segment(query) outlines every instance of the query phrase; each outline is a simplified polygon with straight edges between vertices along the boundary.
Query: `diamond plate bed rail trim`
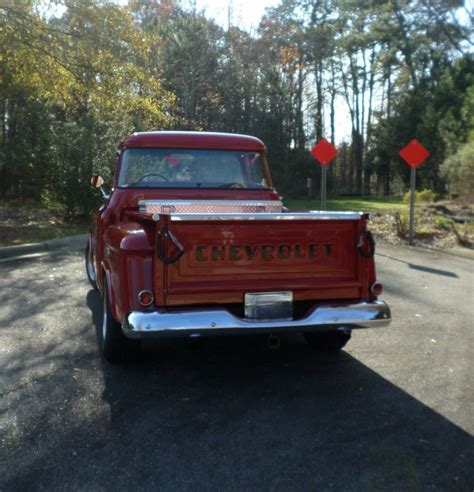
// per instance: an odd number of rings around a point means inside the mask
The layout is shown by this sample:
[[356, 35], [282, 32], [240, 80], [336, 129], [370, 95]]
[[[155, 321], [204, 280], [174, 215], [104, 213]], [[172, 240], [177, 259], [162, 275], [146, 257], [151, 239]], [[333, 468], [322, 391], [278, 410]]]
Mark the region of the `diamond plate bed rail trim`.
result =
[[219, 214], [226, 213], [230, 214], [241, 213], [282, 213], [282, 201], [261, 201], [244, 200], [143, 200], [139, 202], [140, 212], [154, 215], [155, 214]]

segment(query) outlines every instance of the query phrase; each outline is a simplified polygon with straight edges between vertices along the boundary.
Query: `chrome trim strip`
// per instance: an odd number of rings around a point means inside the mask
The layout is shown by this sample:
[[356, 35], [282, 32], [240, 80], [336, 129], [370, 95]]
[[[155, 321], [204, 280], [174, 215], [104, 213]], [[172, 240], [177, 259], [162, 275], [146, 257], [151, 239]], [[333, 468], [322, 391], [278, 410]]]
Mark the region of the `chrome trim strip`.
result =
[[186, 337], [200, 335], [250, 334], [313, 331], [335, 331], [343, 329], [354, 329], [384, 327], [389, 325], [391, 321], [391, 314], [389, 306], [383, 301], [368, 302], [368, 300], [353, 304], [328, 304], [315, 306], [305, 318], [294, 320], [255, 321], [238, 318], [225, 309], [218, 309], [160, 310], [149, 312], [131, 312], [126, 316], [122, 325], [122, 331], [127, 337], [136, 338]]
[[[172, 213], [169, 215], [172, 221], [202, 221], [206, 220], [210, 221], [225, 220], [314, 220], [359, 220], [363, 214], [362, 212], [335, 212], [313, 211], [312, 212], [278, 213], [269, 213], [265, 212], [259, 213], [236, 213], [202, 214], [195, 213], [181, 214]], [[158, 213], [153, 216], [154, 220], [159, 220]]]

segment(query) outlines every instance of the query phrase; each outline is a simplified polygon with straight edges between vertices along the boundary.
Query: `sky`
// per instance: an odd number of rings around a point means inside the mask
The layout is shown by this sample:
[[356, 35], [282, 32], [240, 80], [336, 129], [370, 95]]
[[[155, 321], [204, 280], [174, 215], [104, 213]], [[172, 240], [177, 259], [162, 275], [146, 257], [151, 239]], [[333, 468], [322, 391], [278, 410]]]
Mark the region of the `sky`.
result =
[[[230, 7], [231, 23], [249, 31], [256, 29], [261, 18], [265, 12], [265, 8], [275, 6], [280, 2], [277, 0], [194, 0], [198, 10], [205, 9], [206, 16], [214, 19], [216, 23], [226, 28], [228, 27], [229, 9]], [[191, 3], [195, 3], [191, 0]]]

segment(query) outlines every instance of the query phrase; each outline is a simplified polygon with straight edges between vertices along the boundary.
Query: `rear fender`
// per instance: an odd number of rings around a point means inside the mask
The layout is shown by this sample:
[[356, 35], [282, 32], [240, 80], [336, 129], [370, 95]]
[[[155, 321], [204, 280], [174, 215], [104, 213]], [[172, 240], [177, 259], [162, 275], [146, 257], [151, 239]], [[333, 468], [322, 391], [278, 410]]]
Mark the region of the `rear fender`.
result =
[[123, 291], [121, 296], [123, 316], [129, 312], [135, 310], [143, 311], [148, 309], [138, 303], [138, 295], [140, 291], [145, 290], [153, 291], [153, 247], [149, 237], [144, 230], [140, 230], [126, 236], [121, 240], [120, 250], [121, 275], [123, 275], [122, 286]]
[[153, 248], [145, 229], [135, 227], [128, 227], [122, 224], [108, 228], [105, 242], [106, 246], [103, 267], [104, 276], [107, 280], [111, 302], [112, 314], [117, 321], [121, 322], [126, 314], [133, 310], [143, 311], [147, 309], [138, 303], [138, 293], [143, 290], [153, 291], [152, 271]]

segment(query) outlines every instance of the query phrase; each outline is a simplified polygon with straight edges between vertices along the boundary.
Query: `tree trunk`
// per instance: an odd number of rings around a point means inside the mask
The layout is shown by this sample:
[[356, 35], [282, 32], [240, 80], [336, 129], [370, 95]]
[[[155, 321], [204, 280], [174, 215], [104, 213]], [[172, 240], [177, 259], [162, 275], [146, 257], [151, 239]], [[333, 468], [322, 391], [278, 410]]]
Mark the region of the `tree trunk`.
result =
[[399, 28], [399, 33], [402, 38], [400, 43], [399, 48], [403, 55], [407, 66], [409, 70], [411, 79], [412, 81], [413, 87], [417, 87], [417, 77], [412, 57], [412, 54], [414, 50], [412, 47], [411, 42], [409, 38], [409, 34], [406, 27], [405, 18], [401, 10], [398, 0], [392, 0], [392, 5], [398, 22]]
[[335, 81], [336, 77], [334, 65], [334, 62], [331, 58], [331, 89], [330, 94], [331, 92], [330, 107], [330, 116], [331, 138], [331, 143], [335, 146], [335, 104], [336, 92]]
[[6, 126], [7, 110], [7, 100], [5, 97], [2, 101], [2, 150], [3, 150], [2, 154], [4, 158], [2, 163], [1, 174], [1, 196], [3, 200], [6, 198], [6, 158], [7, 136]]
[[303, 120], [303, 110], [302, 112], [303, 102], [304, 76], [303, 71], [303, 62], [300, 56], [298, 67], [298, 75], [297, 98], [296, 127], [297, 127], [297, 140], [296, 144], [299, 151], [303, 151], [305, 148], [305, 138]]
[[[366, 136], [365, 139], [366, 145], [370, 142], [371, 134], [372, 126], [371, 128], [372, 118], [373, 92], [374, 88], [375, 78], [375, 45], [372, 48], [370, 59], [370, 66], [369, 89], [369, 96], [367, 116]], [[364, 181], [363, 185], [365, 194], [371, 195], [371, 178], [372, 170], [369, 166], [367, 158], [367, 152], [365, 147], [364, 150]]]
[[316, 119], [315, 124], [316, 140], [318, 141], [323, 138], [323, 88], [322, 67], [320, 59], [315, 64], [316, 98]]

